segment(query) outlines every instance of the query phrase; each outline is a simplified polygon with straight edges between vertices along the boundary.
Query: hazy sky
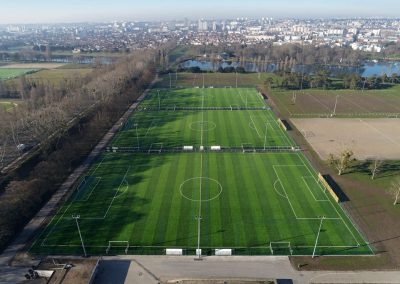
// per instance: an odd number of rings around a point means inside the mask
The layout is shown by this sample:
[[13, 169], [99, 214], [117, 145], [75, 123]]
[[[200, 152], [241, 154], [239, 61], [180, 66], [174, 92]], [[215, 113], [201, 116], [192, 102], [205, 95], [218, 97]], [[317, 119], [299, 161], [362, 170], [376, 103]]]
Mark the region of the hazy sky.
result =
[[294, 17], [298, 18], [313, 17], [400, 17], [400, 0], [195, 0], [84, 0], [0, 0], [0, 23], [32, 23], [105, 21], [120, 20], [157, 20], [182, 19], [186, 17], [194, 19], [201, 18], [233, 18], [241, 16], [248, 17], [273, 17], [277, 18], [288, 17]]

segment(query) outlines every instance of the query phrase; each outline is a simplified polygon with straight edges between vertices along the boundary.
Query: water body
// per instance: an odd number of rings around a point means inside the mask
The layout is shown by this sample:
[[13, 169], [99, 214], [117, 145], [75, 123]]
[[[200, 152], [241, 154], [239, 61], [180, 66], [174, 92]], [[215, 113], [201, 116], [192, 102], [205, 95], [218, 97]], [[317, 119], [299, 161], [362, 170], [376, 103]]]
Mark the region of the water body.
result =
[[[363, 77], [367, 77], [380, 76], [384, 74], [390, 76], [393, 74], [400, 74], [400, 62], [375, 62], [369, 61], [358, 67], [342, 66], [325, 66], [305, 65], [297, 65], [292, 68], [292, 72], [311, 74], [315, 74], [318, 70], [323, 69], [327, 70], [330, 74], [332, 76], [336, 77], [349, 74], [358, 74]], [[246, 72], [275, 72], [279, 70], [278, 64], [257, 64], [250, 62], [244, 63], [243, 65], [239, 62], [218, 61], [216, 62], [196, 60], [189, 60], [180, 64], [180, 68], [186, 69], [198, 67], [203, 71], [217, 71], [220, 67], [225, 68], [231, 67], [235, 68], [239, 67], [243, 67]]]

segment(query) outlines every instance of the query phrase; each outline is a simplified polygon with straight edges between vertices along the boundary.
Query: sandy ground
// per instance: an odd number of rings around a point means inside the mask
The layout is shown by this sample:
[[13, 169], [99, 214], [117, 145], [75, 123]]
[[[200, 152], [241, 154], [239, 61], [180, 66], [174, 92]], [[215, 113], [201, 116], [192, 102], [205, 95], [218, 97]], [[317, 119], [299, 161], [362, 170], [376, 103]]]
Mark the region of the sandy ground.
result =
[[305, 136], [307, 140], [322, 159], [326, 159], [330, 153], [338, 153], [346, 148], [351, 149], [354, 153], [356, 158], [360, 160], [371, 159], [379, 159], [396, 160], [400, 159], [400, 119], [391, 118], [371, 119], [352, 119], [330, 118], [311, 118], [309, 119], [291, 119], [299, 131]]
[[18, 68], [27, 69], [56, 69], [66, 64], [60, 63], [14, 63], [16, 64], [12, 64], [0, 66], [0, 68], [11, 68], [20, 69]]

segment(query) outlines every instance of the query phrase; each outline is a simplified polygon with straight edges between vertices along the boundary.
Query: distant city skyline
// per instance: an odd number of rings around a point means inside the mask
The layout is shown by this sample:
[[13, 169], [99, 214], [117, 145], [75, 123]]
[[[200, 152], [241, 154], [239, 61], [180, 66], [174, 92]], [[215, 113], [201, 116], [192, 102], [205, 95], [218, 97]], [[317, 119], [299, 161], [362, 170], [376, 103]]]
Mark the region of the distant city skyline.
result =
[[368, 0], [337, 0], [333, 1], [321, 0], [210, 0], [195, 1], [173, 0], [168, 1], [154, 0], [141, 1], [131, 0], [35, 0], [20, 0], [8, 1], [2, 0], [0, 11], [0, 24], [57, 23], [82, 22], [127, 21], [180, 20], [187, 18], [195, 20], [201, 18], [205, 19], [247, 17], [257, 18], [262, 17], [287, 18], [296, 18], [377, 17], [400, 18], [400, 0], [382, 0], [378, 1]]

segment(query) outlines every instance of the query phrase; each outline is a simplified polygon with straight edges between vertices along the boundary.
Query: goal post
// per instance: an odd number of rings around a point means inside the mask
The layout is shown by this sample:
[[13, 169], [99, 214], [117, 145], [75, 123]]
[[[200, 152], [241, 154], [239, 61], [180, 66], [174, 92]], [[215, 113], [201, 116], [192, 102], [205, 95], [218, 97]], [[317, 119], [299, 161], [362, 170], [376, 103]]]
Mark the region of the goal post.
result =
[[149, 155], [151, 153], [157, 152], [155, 153], [161, 153], [163, 149], [163, 143], [152, 143], [149, 148], [148, 151]]
[[106, 254], [108, 254], [111, 248], [123, 248], [125, 252], [125, 254], [127, 254], [129, 249], [129, 241], [109, 241], [108, 245], [106, 249]]
[[[290, 242], [270, 242], [269, 248], [270, 248], [271, 255], [279, 255], [279, 251], [288, 251], [289, 253], [289, 255], [293, 255], [293, 250]], [[283, 255], [285, 255], [284, 253]]]
[[242, 152], [245, 153], [255, 153], [256, 151], [256, 150], [255, 146], [251, 143], [243, 143], [242, 146]]

